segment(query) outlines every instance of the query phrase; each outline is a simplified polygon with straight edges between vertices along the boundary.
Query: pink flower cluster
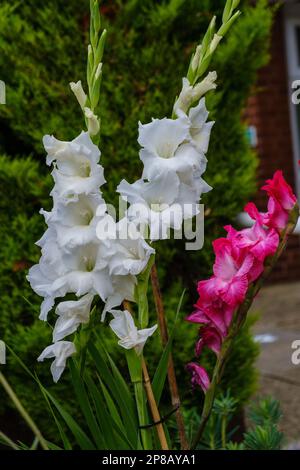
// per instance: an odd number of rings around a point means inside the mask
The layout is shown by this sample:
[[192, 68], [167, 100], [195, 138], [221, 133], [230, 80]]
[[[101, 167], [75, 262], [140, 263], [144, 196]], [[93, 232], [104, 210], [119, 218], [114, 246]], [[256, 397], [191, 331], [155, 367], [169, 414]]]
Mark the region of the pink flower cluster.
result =
[[[266, 258], [275, 254], [278, 248], [280, 237], [280, 232], [286, 227], [289, 217], [289, 213], [298, 201], [291, 188], [284, 179], [282, 171], [277, 170], [271, 180], [267, 180], [262, 188], [269, 196], [267, 213], [260, 213], [254, 203], [247, 203], [245, 210], [255, 222], [252, 227], [237, 231], [231, 226], [224, 227], [227, 233], [227, 237], [214, 240], [213, 245], [215, 256], [215, 262], [213, 268], [213, 275], [210, 279], [198, 282], [198, 292], [200, 296], [193, 313], [187, 317], [187, 321], [200, 324], [199, 338], [195, 350], [196, 356], [200, 355], [205, 346], [212, 350], [218, 355], [221, 349], [222, 343], [228, 332], [234, 313], [244, 300], [250, 284], [257, 280], [263, 272]], [[191, 363], [186, 366], [192, 376], [192, 384], [200, 386], [205, 393], [211, 383], [205, 368], [196, 363]]]

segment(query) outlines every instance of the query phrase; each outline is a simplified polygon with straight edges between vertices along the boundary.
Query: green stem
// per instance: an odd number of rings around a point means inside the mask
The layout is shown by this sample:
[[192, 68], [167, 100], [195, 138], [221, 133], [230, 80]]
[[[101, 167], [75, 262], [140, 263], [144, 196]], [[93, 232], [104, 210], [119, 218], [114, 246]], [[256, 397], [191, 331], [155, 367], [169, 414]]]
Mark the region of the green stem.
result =
[[19, 447], [7, 436], [2, 432], [0, 430], [0, 441], [3, 441], [1, 442], [14, 450], [19, 450]]
[[226, 447], [226, 433], [227, 419], [226, 415], [223, 415], [221, 421], [221, 432], [222, 448], [225, 449]]
[[7, 381], [2, 373], [0, 371], [0, 382], [8, 395], [14, 404], [16, 408], [25, 421], [31, 429], [39, 441], [41, 446], [45, 450], [49, 450], [47, 443], [40, 431], [32, 419], [23, 406], [15, 393]]
[[[143, 382], [134, 382], [134, 388], [135, 398], [137, 407], [139, 422], [140, 426], [143, 426], [147, 424], [147, 417], [146, 400]], [[141, 429], [141, 437], [144, 450], [152, 450], [152, 444], [151, 437], [149, 433], [149, 430], [145, 429]]]
[[[139, 423], [139, 426], [144, 426], [148, 424], [147, 417], [148, 416], [146, 402], [146, 397], [144, 388], [143, 384], [142, 361], [142, 357], [137, 355], [135, 350], [131, 349], [126, 351], [126, 357], [131, 380], [133, 385], [137, 411]], [[144, 450], [151, 450], [152, 446], [151, 431], [148, 429], [141, 429], [141, 435], [142, 445]]]
[[210, 448], [211, 450], [215, 450], [215, 433], [214, 416], [212, 416], [212, 420], [210, 421], [212, 421], [211, 425], [212, 423], [210, 434]]

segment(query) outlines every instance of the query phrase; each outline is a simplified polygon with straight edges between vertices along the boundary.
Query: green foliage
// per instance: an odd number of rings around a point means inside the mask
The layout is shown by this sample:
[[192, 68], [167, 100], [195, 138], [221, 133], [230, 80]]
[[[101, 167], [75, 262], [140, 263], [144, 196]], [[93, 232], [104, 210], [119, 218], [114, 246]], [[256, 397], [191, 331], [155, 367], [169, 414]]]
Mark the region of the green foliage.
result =
[[227, 417], [231, 415], [234, 413], [237, 407], [238, 401], [230, 395], [230, 391], [228, 390], [226, 394], [221, 395], [220, 397], [215, 399], [213, 406], [213, 412], [218, 415]]
[[6, 82], [7, 106], [1, 106], [0, 113], [2, 133], [1, 145], [5, 152], [23, 153], [33, 151], [42, 154], [41, 135], [54, 133], [59, 137], [66, 140], [73, 137], [80, 129], [82, 116], [67, 84], [81, 75], [85, 60], [83, 18], [87, 11], [87, 2], [66, 2], [62, 0], [53, 0], [39, 4], [34, 0], [27, 0], [22, 2], [5, 0], [0, 5], [0, 57], [1, 79]]
[[255, 426], [244, 435], [244, 444], [246, 449], [253, 450], [280, 450], [283, 440], [283, 434], [278, 429], [278, 423], [282, 415], [280, 408], [279, 402], [270, 397], [268, 397], [256, 403], [252, 403], [249, 412], [250, 419]]
[[[211, 416], [206, 427], [200, 444], [198, 448], [216, 450], [224, 449], [229, 450], [276, 450], [280, 449], [283, 441], [283, 435], [278, 429], [278, 422], [281, 416], [279, 402], [270, 397], [260, 400], [256, 403], [251, 403], [249, 412], [250, 428], [243, 436], [243, 442], [235, 442], [235, 433], [239, 430], [239, 426], [233, 427], [232, 423], [238, 409], [238, 401], [234, 398], [230, 391], [227, 390], [226, 394], [222, 394], [215, 400]], [[200, 418], [196, 408], [191, 408], [185, 416], [189, 424], [188, 431], [189, 436], [194, 435], [195, 431], [199, 426], [200, 422]]]
[[244, 443], [231, 442], [229, 442], [226, 446], [226, 450], [234, 451], [238, 451], [246, 449], [244, 448]]
[[260, 400], [258, 404], [252, 404], [249, 411], [249, 416], [252, 422], [257, 425], [263, 425], [269, 422], [274, 425], [278, 423], [282, 415], [279, 402], [275, 400], [271, 397], [269, 397]]
[[253, 430], [248, 432], [244, 437], [244, 444], [246, 449], [251, 450], [279, 450], [283, 439], [283, 434], [273, 425], [264, 428], [261, 426], [256, 426]]
[[[0, 157], [0, 231], [1, 235], [0, 258], [1, 309], [0, 322], [0, 336], [12, 346], [30, 368], [37, 367], [45, 385], [50, 387], [49, 364], [36, 364], [36, 358], [45, 345], [49, 344], [50, 328], [37, 319], [40, 300], [31, 290], [25, 278], [28, 267], [39, 259], [39, 250], [34, 244], [45, 230], [42, 218], [38, 213], [41, 206], [49, 210], [51, 181], [44, 163], [45, 158], [41, 142], [43, 134], [54, 133], [60, 140], [74, 138], [83, 126], [81, 111], [68, 86], [69, 82], [81, 79], [85, 87], [85, 68], [88, 24], [87, 19], [89, 2], [54, 0], [38, 3], [34, 0], [13, 3], [9, 0], [2, 0], [0, 7], [0, 60], [1, 78], [7, 84], [7, 105], [0, 107], [1, 138], [0, 147], [1, 152], [15, 157]], [[137, 121], [149, 122], [152, 117], [170, 116], [174, 100], [181, 87], [181, 77], [185, 75], [191, 53], [203, 34], [213, 14], [220, 15], [223, 5], [219, 0], [172, 0], [161, 2], [153, 0], [102, 1], [103, 22], [108, 31], [104, 61], [100, 107], [102, 136], [100, 144], [107, 182], [105, 196], [109, 202], [117, 202], [115, 189], [122, 177], [131, 182], [140, 177], [142, 167], [138, 157]], [[183, 287], [189, 290], [182, 311], [189, 313], [196, 298], [195, 281], [208, 276], [212, 261], [211, 240], [222, 233], [221, 226], [234, 218], [255, 188], [256, 159], [247, 142], [241, 116], [259, 67], [266, 63], [272, 14], [265, 1], [261, 1], [253, 8], [242, 2], [243, 14], [216, 54], [211, 67], [218, 72], [218, 91], [207, 99], [212, 118], [216, 119], [209, 152], [206, 179], [214, 188], [204, 199], [206, 206], [205, 246], [200, 252], [185, 252], [183, 242], [172, 241], [157, 245], [159, 270], [169, 324], [173, 325], [176, 309]], [[241, 405], [247, 401], [254, 388], [255, 378], [253, 363], [257, 350], [246, 328], [236, 342], [222, 385], [223, 391], [229, 387]], [[182, 320], [176, 329], [174, 344], [175, 363], [184, 399], [191, 397], [184, 365], [192, 356], [197, 329]], [[32, 401], [32, 390], [22, 371], [18, 370], [14, 359], [10, 358], [7, 368], [8, 377], [35, 418], [39, 418], [43, 429], [48, 427], [41, 400]], [[153, 362], [149, 369], [154, 373], [161, 351], [157, 338], [147, 346]], [[57, 396], [61, 393], [68, 395], [69, 378], [67, 374], [55, 388]], [[206, 361], [210, 369], [215, 358], [208, 354]], [[150, 321], [154, 320], [153, 305], [149, 305]], [[18, 158], [20, 154], [34, 154], [34, 158]], [[200, 394], [194, 394], [193, 401], [199, 402]]]

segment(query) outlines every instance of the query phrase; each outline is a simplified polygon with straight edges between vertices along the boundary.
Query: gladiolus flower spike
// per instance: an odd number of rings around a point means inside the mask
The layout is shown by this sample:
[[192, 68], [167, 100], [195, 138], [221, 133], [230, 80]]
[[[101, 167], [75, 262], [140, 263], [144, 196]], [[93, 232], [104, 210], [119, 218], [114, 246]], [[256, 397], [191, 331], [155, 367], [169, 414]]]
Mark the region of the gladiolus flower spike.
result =
[[[254, 203], [247, 203], [245, 210], [254, 221], [254, 226], [237, 231], [231, 226], [224, 226], [227, 233], [226, 238], [219, 238], [213, 242], [215, 257], [212, 278], [198, 282], [198, 292], [200, 297], [195, 305], [195, 309], [185, 320], [200, 324], [199, 337], [195, 347], [196, 356], [200, 356], [204, 347], [211, 349], [218, 356], [216, 368], [220, 368], [218, 362], [225, 360], [221, 350], [228, 349], [227, 343], [237, 334], [244, 322], [253, 299], [286, 245], [287, 237], [294, 230], [299, 214], [299, 208], [296, 197], [291, 188], [285, 180], [282, 171], [277, 170], [274, 175], [262, 188], [269, 196], [267, 213], [260, 213]], [[199, 385], [206, 394], [210, 380], [205, 370], [196, 363], [191, 363], [186, 367], [192, 374], [192, 387]], [[215, 380], [219, 379], [218, 374], [214, 374]]]

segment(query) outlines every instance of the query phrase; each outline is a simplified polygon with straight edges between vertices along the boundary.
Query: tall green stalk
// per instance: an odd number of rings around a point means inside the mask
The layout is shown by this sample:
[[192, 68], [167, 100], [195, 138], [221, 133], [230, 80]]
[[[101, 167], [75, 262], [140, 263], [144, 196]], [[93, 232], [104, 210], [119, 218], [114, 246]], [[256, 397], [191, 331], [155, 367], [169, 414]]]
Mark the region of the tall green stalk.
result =
[[[131, 381], [133, 385], [136, 404], [139, 422], [140, 428], [148, 424], [148, 417], [146, 401], [146, 396], [143, 384], [142, 357], [137, 355], [135, 350], [131, 349], [126, 351], [126, 357]], [[152, 450], [152, 443], [151, 430], [141, 428], [141, 437], [142, 445], [144, 450]]]

